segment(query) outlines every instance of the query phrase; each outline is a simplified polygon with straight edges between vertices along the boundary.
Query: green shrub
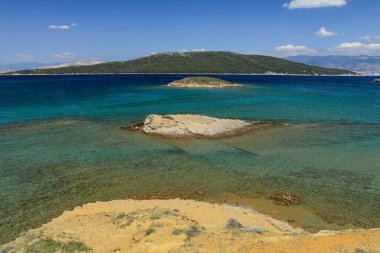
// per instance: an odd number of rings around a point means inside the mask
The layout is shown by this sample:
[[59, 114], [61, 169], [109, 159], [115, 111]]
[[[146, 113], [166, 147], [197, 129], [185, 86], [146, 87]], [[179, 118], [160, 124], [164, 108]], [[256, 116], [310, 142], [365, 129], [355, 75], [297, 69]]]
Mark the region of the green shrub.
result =
[[161, 214], [159, 213], [153, 213], [151, 216], [151, 220], [156, 220], [161, 218]]
[[90, 248], [82, 242], [72, 241], [71, 241], [68, 243], [63, 245], [62, 248], [64, 253], [81, 252], [87, 252], [91, 251], [91, 248]]
[[172, 235], [176, 235], [176, 236], [184, 233], [184, 230], [180, 229], [175, 229], [172, 231]]
[[50, 238], [48, 239], [46, 239], [40, 240], [31, 245], [26, 249], [26, 253], [53, 253], [57, 251], [62, 245], [63, 244]]
[[226, 229], [234, 229], [241, 228], [243, 227], [241, 223], [235, 219], [234, 218], [230, 218], [227, 222], [226, 227]]
[[145, 232], [146, 236], [147, 236], [155, 232], [156, 232], [156, 230], [152, 228], [148, 228]]
[[168, 115], [164, 115], [163, 117], [162, 115], [162, 118], [170, 120], [174, 120], [172, 119], [174, 118]]
[[86, 252], [92, 251], [91, 250], [91, 248], [90, 248], [82, 242], [75, 241], [71, 241], [67, 243], [60, 242], [50, 238], [46, 239], [40, 240], [31, 245], [26, 249], [26, 253], [54, 253], [58, 251], [64, 253]]
[[128, 214], [124, 212], [120, 213], [119, 213], [116, 218], [117, 219], [122, 219], [128, 216]]
[[192, 237], [196, 236], [200, 234], [200, 232], [197, 226], [191, 226], [187, 231], [186, 229], [186, 234], [188, 237]]

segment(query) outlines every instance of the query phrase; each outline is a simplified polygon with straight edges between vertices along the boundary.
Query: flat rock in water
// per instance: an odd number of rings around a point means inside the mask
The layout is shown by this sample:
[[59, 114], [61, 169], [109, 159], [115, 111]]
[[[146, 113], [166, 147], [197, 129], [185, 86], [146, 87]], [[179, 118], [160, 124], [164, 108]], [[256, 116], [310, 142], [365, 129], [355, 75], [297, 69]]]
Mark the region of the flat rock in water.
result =
[[146, 117], [142, 131], [148, 134], [155, 134], [165, 136], [179, 137], [194, 136], [207, 136], [211, 137], [225, 134], [234, 133], [249, 128], [256, 123], [243, 120], [229, 119], [222, 119], [205, 116], [188, 114], [164, 115], [157, 115], [153, 114]]

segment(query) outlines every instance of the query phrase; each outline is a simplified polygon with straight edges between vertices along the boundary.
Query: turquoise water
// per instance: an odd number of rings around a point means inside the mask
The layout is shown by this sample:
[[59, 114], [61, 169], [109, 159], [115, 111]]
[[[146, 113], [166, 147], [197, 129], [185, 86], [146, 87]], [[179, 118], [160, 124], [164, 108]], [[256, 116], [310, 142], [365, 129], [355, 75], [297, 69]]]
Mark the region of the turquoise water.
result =
[[[50, 76], [0, 77], [0, 244], [10, 240], [23, 230], [40, 225], [70, 208], [92, 201], [135, 197], [139, 198], [149, 193], [203, 190], [208, 194], [197, 198], [212, 201], [217, 201], [224, 192], [247, 198], [268, 198], [271, 194], [281, 191], [292, 192], [303, 196], [305, 200], [302, 206], [308, 208], [327, 223], [322, 225], [312, 220], [304, 221], [305, 225], [320, 229], [335, 227], [380, 227], [380, 86], [371, 82], [372, 77], [235, 76], [222, 76], [228, 80], [244, 84], [243, 88], [218, 90], [206, 89], [175, 89], [160, 86], [181, 77], [183, 75], [105, 75], [101, 76]], [[148, 136], [140, 133], [119, 130], [119, 126], [143, 120], [149, 113], [194, 113], [220, 117], [282, 122], [290, 123], [289, 127], [273, 129], [219, 140], [172, 140]]]

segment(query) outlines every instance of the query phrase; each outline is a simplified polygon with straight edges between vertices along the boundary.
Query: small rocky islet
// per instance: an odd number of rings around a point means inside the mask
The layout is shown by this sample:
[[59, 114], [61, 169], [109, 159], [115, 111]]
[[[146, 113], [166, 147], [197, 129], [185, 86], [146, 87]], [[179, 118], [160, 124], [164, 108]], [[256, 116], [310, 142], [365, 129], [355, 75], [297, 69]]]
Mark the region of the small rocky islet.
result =
[[198, 76], [196, 77], [189, 77], [182, 79], [173, 81], [166, 86], [171, 87], [192, 88], [221, 88], [240, 87], [244, 85], [234, 83], [218, 78], [203, 76]]

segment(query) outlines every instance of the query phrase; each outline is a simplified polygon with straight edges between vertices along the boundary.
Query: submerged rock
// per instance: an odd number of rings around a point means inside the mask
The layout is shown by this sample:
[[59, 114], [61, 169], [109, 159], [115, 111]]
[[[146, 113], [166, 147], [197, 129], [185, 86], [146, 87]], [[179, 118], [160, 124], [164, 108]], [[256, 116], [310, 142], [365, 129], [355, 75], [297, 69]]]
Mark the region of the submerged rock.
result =
[[200, 189], [194, 191], [192, 190], [175, 190], [160, 192], [151, 193], [143, 195], [142, 197], [136, 197], [136, 199], [177, 199], [175, 198], [184, 199], [190, 199], [202, 197], [206, 195], [207, 191]]
[[134, 123], [129, 125], [124, 126], [120, 126], [120, 129], [123, 130], [135, 131], [142, 130], [142, 128], [144, 124], [139, 122], [138, 123]]
[[285, 193], [276, 193], [271, 196], [271, 200], [272, 198], [276, 204], [287, 205], [298, 205], [302, 203], [303, 199], [302, 197], [295, 194]]

